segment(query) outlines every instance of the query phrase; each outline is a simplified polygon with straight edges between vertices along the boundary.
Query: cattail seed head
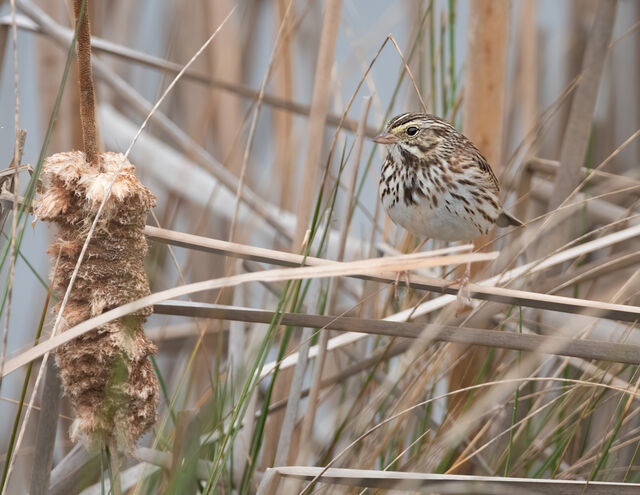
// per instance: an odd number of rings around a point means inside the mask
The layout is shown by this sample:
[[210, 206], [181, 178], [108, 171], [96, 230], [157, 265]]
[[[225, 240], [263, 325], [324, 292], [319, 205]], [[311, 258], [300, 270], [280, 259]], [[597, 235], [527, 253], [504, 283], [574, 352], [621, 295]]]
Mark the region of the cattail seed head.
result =
[[[45, 159], [42, 175], [44, 186], [33, 212], [38, 219], [56, 223], [59, 227], [57, 239], [53, 241], [48, 250], [53, 258], [59, 258], [57, 270], [52, 275], [53, 287], [60, 300], [67, 289], [79, 255], [95, 216], [115, 176], [115, 181], [95, 229], [62, 314], [62, 331], [111, 309], [148, 295], [150, 291], [143, 263], [148, 247], [143, 231], [149, 209], [155, 205], [155, 197], [134, 175], [134, 168], [121, 153], [100, 153], [98, 169], [86, 162], [84, 152], [74, 151], [54, 155]], [[131, 449], [142, 434], [155, 423], [159, 395], [157, 378], [147, 357], [156, 352], [156, 347], [143, 333], [143, 325], [152, 308], [148, 307], [102, 326], [58, 348], [56, 355], [65, 391], [71, 402], [77, 417], [71, 428], [72, 438], [82, 439], [88, 448], [101, 447], [114, 437], [120, 448]]]

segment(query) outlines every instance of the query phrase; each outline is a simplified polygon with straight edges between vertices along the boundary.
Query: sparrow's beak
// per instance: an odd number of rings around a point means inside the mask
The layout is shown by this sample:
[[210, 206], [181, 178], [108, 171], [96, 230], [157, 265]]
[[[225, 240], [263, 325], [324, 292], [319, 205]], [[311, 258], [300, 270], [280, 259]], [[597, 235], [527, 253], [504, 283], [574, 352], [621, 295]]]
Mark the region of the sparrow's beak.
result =
[[397, 136], [396, 135], [389, 132], [384, 132], [372, 139], [372, 140], [377, 143], [382, 144], [394, 144], [398, 142], [399, 140]]

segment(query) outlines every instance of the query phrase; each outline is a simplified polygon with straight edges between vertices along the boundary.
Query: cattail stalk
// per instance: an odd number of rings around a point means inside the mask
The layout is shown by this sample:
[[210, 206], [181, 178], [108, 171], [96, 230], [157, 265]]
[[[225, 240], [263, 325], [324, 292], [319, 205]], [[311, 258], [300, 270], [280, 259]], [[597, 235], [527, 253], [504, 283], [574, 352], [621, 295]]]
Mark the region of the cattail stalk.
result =
[[91, 58], [91, 38], [89, 18], [89, 0], [74, 0], [74, 12], [76, 19], [76, 23], [80, 23], [77, 40], [77, 50], [80, 96], [80, 113], [82, 129], [83, 146], [87, 162], [98, 167], [98, 151], [97, 130], [95, 114], [95, 96], [92, 73]]

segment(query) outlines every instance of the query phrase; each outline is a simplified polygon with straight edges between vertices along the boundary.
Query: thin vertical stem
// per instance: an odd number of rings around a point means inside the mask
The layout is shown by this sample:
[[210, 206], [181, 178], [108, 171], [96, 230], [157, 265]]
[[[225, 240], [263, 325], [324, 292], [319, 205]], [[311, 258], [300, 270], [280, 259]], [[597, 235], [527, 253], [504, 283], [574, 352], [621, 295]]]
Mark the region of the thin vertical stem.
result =
[[[14, 111], [15, 139], [13, 157], [11, 165], [14, 171], [10, 186], [14, 193], [13, 200], [12, 233], [10, 243], [10, 250], [11, 254], [7, 295], [6, 318], [2, 338], [2, 348], [0, 360], [0, 372], [4, 368], [8, 339], [11, 309], [17, 250], [16, 236], [18, 224], [18, 171], [22, 158], [26, 136], [26, 132], [20, 128], [19, 66], [18, 55], [16, 13], [15, 1], [11, 0], [12, 26], [13, 55], [14, 69], [14, 85], [15, 107]], [[16, 423], [12, 431], [9, 449], [6, 454], [6, 461], [4, 467], [0, 486], [2, 493], [6, 493], [10, 468], [11, 451], [20, 415], [20, 408], [16, 413]], [[3, 381], [0, 376], [0, 387]]]
[[429, 39], [430, 61], [430, 72], [431, 94], [432, 105], [431, 112], [433, 113], [437, 113], [437, 102], [436, 79], [436, 74], [437, 70], [436, 61], [435, 34], [435, 23], [434, 0], [431, 0], [428, 10], [429, 22]]
[[61, 379], [54, 361], [48, 359], [43, 386], [41, 400], [41, 408], [46, 409], [47, 414], [40, 414], [37, 430], [35, 455], [33, 463], [33, 468], [29, 494], [34, 495], [45, 495], [49, 488], [51, 470], [53, 462], [53, 458], [61, 398]]
[[305, 373], [308, 361], [308, 352], [313, 335], [314, 329], [306, 326], [303, 330], [301, 339], [303, 346], [300, 351], [298, 360], [296, 364], [291, 382], [283, 423], [280, 432], [274, 463], [274, 467], [283, 466], [287, 464], [293, 432], [295, 426]]
[[[343, 212], [338, 245], [337, 261], [343, 261], [346, 248], [346, 243], [352, 216], [355, 210], [355, 205], [354, 201], [356, 189], [359, 168], [363, 146], [368, 115], [371, 102], [371, 97], [364, 98], [364, 109], [357, 129], [355, 150], [352, 170], [348, 185], [347, 197], [345, 201], [345, 211]], [[331, 282], [331, 287], [329, 293], [329, 314], [334, 314], [335, 307], [339, 286], [339, 278], [334, 278]]]
[[[579, 83], [573, 98], [560, 153], [560, 166], [557, 173], [549, 203], [549, 210], [557, 208], [565, 202], [582, 180], [581, 171], [587, 156], [597, 98], [616, 16], [617, 0], [600, 0], [588, 39], [582, 63], [582, 70]], [[574, 218], [555, 227], [550, 242], [546, 244], [546, 249], [553, 249], [566, 243], [576, 234], [576, 220]]]
[[[465, 80], [465, 99], [463, 115], [463, 128], [465, 133], [476, 145], [492, 166], [495, 173], [499, 176], [503, 137], [509, 12], [511, 2], [507, 0], [477, 0], [470, 3]], [[451, 347], [452, 360], [465, 355], [464, 362], [454, 366], [450, 374], [450, 390], [460, 389], [473, 384], [483, 376], [492, 360], [492, 351], [482, 348], [470, 348], [466, 345], [458, 344]], [[464, 416], [473, 400], [473, 394], [458, 394], [449, 404], [449, 416], [453, 421]], [[456, 473], [462, 473], [469, 469], [468, 462], [459, 462], [456, 468]], [[486, 236], [475, 240], [476, 246], [481, 246], [491, 238]], [[478, 265], [473, 274], [482, 268]]]
[[449, 38], [449, 65], [450, 105], [449, 103], [452, 113], [452, 120], [454, 115], [454, 109], [456, 105], [456, 90], [455, 67], [455, 17], [456, 13], [455, 8], [456, 0], [449, 0], [448, 10], [449, 16], [449, 24], [448, 28]]
[[[280, 207], [285, 210], [292, 210], [295, 198], [295, 180], [296, 173], [294, 163], [295, 154], [291, 144], [293, 140], [293, 115], [286, 111], [277, 111], [273, 113], [274, 125], [274, 131], [276, 142], [276, 162], [280, 176]], [[285, 100], [291, 100], [293, 95], [294, 77], [297, 73], [294, 68], [292, 35], [288, 33], [293, 23], [291, 16], [287, 15], [287, 0], [277, 0], [280, 21], [284, 28], [286, 33], [282, 40], [282, 45], [279, 51], [280, 67], [276, 74], [275, 89], [277, 95]]]
[[91, 60], [91, 39], [89, 17], [88, 13], [90, 0], [74, 0], [74, 12], [76, 19], [76, 24], [79, 24], [77, 44], [77, 51], [79, 75], [80, 105], [80, 113], [82, 128], [83, 146], [87, 163], [97, 166], [98, 162], [97, 130], [95, 116], [95, 96], [92, 73]]
[[111, 437], [109, 441], [107, 450], [108, 454], [109, 469], [110, 475], [110, 483], [111, 493], [114, 495], [122, 495], [121, 479], [120, 472], [121, 468], [119, 455], [117, 445], [115, 438]]
[[[58, 112], [63, 92], [69, 73], [72, 57], [72, 49], [70, 48], [68, 54], [62, 78], [53, 112], [50, 119], [33, 177], [28, 186], [19, 213], [19, 219], [28, 210], [36, 190], [36, 186], [48, 145], [49, 145], [54, 125]], [[14, 466], [16, 458], [16, 453], [19, 449], [26, 429], [35, 398], [35, 394], [44, 371], [49, 355], [48, 353], [43, 356], [28, 406], [25, 412], [25, 416], [15, 441], [15, 448], [12, 453], [7, 451], [7, 461], [2, 476], [3, 481], [0, 484], [0, 490], [3, 495], [6, 491], [6, 481], [10, 476]], [[16, 239], [15, 244], [15, 251], [19, 251], [25, 229], [27, 218], [22, 221], [20, 229], [15, 234]], [[7, 294], [6, 290], [0, 304], [0, 314], [5, 305]], [[8, 251], [6, 248], [1, 257], [0, 266], [4, 263]], [[24, 3], [21, 2], [20, 8], [24, 10]], [[77, 28], [73, 40], [77, 39]], [[11, 443], [13, 446], [13, 439]]]
[[441, 88], [442, 110], [442, 115], [446, 116], [449, 108], [448, 101], [448, 96], [446, 76], [446, 63], [445, 54], [446, 32], [446, 26], [447, 22], [445, 13], [441, 10], [440, 25], [439, 50], [440, 64], [440, 78]]
[[275, 493], [278, 487], [280, 480], [280, 476], [276, 469], [268, 468], [265, 472], [263, 477], [258, 487], [257, 495], [270, 495]]
[[[359, 164], [362, 152], [367, 119], [371, 101], [369, 96], [364, 103], [364, 109], [358, 127], [356, 141], [356, 147], [352, 171], [346, 200], [345, 211], [341, 228], [337, 261], [342, 261], [344, 257], [345, 246], [349, 228], [355, 194]], [[307, 410], [302, 426], [301, 439], [310, 439], [314, 423], [320, 389], [321, 378], [326, 355], [329, 333], [327, 329], [321, 329], [318, 346], [319, 352], [316, 361], [310, 390]], [[331, 283], [328, 299], [329, 314], [334, 315], [339, 287], [339, 279], [335, 278]], [[301, 464], [306, 464], [312, 442], [306, 441], [300, 445], [297, 462]]]
[[476, 145], [491, 165], [496, 175], [500, 176], [501, 154], [503, 140], [504, 94], [507, 57], [509, 11], [510, 2], [506, 0], [479, 0], [470, 4], [467, 59], [465, 73], [465, 97], [463, 121], [464, 132]]
[[316, 195], [318, 182], [325, 123], [328, 110], [331, 73], [337, 37], [341, 14], [342, 0], [328, 0], [325, 5], [325, 12], [318, 53], [311, 106], [309, 119], [308, 145], [303, 175], [305, 179], [302, 184], [298, 200], [297, 219], [292, 245], [292, 251], [297, 252], [301, 247], [306, 232]]
[[[26, 136], [26, 131], [20, 128], [20, 120], [19, 67], [17, 38], [16, 13], [15, 2], [11, 0], [12, 24], [13, 65], [14, 71], [14, 93], [15, 101], [14, 118], [15, 136], [13, 156], [10, 168], [13, 168], [13, 175], [10, 184], [10, 189], [13, 189], [14, 195], [13, 200], [12, 233], [10, 243], [10, 250], [11, 254], [10, 261], [8, 294], [7, 295], [7, 308], [2, 339], [2, 350], [0, 360], [0, 370], [4, 367], [8, 338], [14, 277], [15, 273], [16, 256], [17, 252], [16, 247], [16, 236], [18, 220], [18, 171], [22, 158]], [[2, 383], [2, 379], [0, 376], [0, 387]]]
[[[519, 9], [518, 21], [519, 41], [518, 47], [520, 70], [519, 68], [518, 87], [521, 126], [524, 132], [523, 139], [527, 140], [529, 135], [536, 126], [537, 121], [538, 63], [538, 52], [536, 18], [536, 0], [525, 0], [518, 5]], [[522, 167], [516, 190], [516, 197], [521, 198], [530, 191], [533, 175], [529, 167]], [[528, 201], [521, 201], [516, 204], [515, 216], [525, 221], [530, 206]], [[535, 142], [529, 145], [527, 157], [535, 156], [537, 146]]]

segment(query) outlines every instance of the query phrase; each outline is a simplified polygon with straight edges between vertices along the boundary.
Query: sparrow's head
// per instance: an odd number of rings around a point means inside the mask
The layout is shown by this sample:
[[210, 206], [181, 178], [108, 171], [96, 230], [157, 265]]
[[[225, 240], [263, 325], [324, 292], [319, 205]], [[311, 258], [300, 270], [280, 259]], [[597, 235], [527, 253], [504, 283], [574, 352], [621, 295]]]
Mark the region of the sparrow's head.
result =
[[419, 158], [423, 158], [437, 150], [441, 144], [451, 140], [457, 133], [455, 129], [450, 123], [431, 114], [417, 113], [405, 113], [392, 118], [387, 125], [385, 131], [373, 139], [374, 142], [390, 146], [396, 145]]

